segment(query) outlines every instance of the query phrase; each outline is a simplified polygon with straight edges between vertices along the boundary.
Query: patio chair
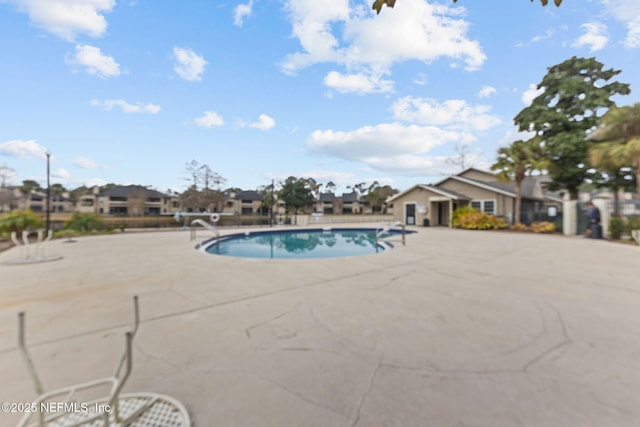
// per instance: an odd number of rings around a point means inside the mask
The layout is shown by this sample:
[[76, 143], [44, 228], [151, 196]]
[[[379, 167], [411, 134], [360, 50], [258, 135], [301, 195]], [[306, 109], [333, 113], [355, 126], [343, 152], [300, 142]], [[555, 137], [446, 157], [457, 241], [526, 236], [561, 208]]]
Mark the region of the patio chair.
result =
[[[19, 347], [33, 381], [35, 390], [38, 396], [16, 427], [140, 427], [191, 427], [190, 418], [184, 406], [173, 398], [155, 393], [132, 393], [120, 394], [132, 370], [132, 344], [139, 325], [138, 297], [134, 295], [134, 325], [132, 330], [125, 333], [125, 351], [120, 360], [113, 376], [87, 382], [62, 388], [45, 393], [25, 344], [25, 312], [19, 312]], [[106, 386], [110, 388], [108, 396], [86, 402], [77, 401], [78, 392]]]

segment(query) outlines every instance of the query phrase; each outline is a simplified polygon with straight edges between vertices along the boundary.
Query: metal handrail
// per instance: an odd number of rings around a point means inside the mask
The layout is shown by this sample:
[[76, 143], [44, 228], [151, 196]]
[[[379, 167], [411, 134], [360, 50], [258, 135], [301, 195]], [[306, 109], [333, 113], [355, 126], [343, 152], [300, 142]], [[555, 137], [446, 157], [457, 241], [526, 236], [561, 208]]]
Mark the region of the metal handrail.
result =
[[376, 229], [376, 244], [378, 240], [378, 239], [387, 232], [394, 228], [394, 227], [401, 226], [402, 232], [402, 244], [405, 245], [406, 243], [405, 235], [406, 233], [405, 225], [402, 221], [397, 221], [390, 224], [384, 225], [384, 224], [380, 227]]

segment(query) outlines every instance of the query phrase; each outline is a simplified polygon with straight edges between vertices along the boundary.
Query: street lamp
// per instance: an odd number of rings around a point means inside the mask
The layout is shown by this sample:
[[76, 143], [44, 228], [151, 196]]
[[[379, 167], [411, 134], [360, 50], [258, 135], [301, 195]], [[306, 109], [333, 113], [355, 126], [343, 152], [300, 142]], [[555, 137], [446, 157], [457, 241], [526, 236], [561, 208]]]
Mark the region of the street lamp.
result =
[[46, 152], [47, 162], [47, 180], [46, 203], [46, 232], [48, 235], [50, 228], [50, 158], [51, 154], [48, 152]]

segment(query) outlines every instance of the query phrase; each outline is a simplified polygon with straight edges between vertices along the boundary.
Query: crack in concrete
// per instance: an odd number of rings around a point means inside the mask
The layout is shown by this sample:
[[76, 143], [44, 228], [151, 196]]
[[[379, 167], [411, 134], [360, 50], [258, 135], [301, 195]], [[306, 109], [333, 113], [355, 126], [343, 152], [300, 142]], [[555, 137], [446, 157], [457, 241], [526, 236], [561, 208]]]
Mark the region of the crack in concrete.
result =
[[547, 356], [564, 347], [572, 342], [568, 334], [566, 324], [560, 312], [554, 308], [550, 306], [550, 307], [556, 314], [558, 320], [560, 324], [563, 338], [562, 341], [548, 348], [540, 353], [536, 356], [531, 359], [523, 366], [522, 371], [527, 372], [530, 367], [531, 367]]
[[[141, 324], [169, 318], [176, 317], [197, 312], [254, 300], [266, 297], [294, 292], [313, 287], [325, 285], [347, 279], [351, 279], [381, 271], [388, 271], [393, 268], [398, 268], [413, 264], [417, 262], [424, 262], [427, 258], [422, 258], [414, 260], [390, 265], [384, 265], [375, 269], [370, 269], [366, 271], [337, 276], [332, 278], [313, 281], [303, 285], [298, 285], [266, 292], [240, 297], [205, 305], [198, 307], [159, 315], [140, 320]], [[45, 340], [30, 344], [30, 348], [64, 341], [129, 326], [129, 323], [122, 323], [108, 327], [99, 328], [49, 340]], [[17, 346], [3, 349], [0, 349], [0, 354], [8, 353], [17, 350]], [[36, 301], [40, 299], [32, 299]]]
[[202, 307], [205, 303], [201, 301], [194, 299], [187, 295], [174, 289], [174, 288], [177, 284], [173, 283], [175, 284], [170, 285], [167, 290], [168, 291], [185, 299], [195, 304], [196, 304], [200, 307]]
[[296, 307], [294, 307], [294, 308], [270, 318], [258, 323], [254, 324], [250, 326], [245, 329], [245, 333], [248, 339], [252, 338], [251, 332], [254, 328], [255, 329], [282, 318], [296, 311]]
[[381, 363], [381, 359], [378, 359], [378, 362], [376, 366], [373, 370], [371, 375], [370, 375], [368, 387], [367, 388], [360, 398], [358, 405], [355, 412], [355, 416], [353, 421], [350, 427], [355, 427], [359, 423], [361, 414], [362, 407], [368, 396], [371, 392], [374, 386], [375, 380], [380, 369], [382, 365]]
[[161, 357], [156, 356], [146, 351], [140, 344], [136, 343], [134, 343], [135, 350], [137, 351], [149, 359], [155, 360], [170, 366], [174, 368], [178, 368], [180, 365], [170, 362], [167, 360]]

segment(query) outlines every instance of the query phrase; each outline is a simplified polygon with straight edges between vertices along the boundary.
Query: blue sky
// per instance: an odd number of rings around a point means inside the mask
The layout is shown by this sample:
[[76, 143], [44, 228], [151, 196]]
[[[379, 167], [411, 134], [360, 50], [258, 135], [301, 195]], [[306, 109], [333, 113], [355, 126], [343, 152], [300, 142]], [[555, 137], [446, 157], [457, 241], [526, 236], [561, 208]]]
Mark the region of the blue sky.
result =
[[615, 99], [619, 106], [640, 101], [640, 0], [567, 0], [558, 8], [526, 0], [450, 1], [398, 0], [395, 9], [384, 8], [378, 17], [370, 8], [372, 1], [252, 0], [235, 2], [131, 0], [0, 0], [0, 49], [4, 57], [0, 71], [0, 164], [7, 184], [18, 184], [24, 179], [46, 180], [45, 152], [51, 153], [52, 181], [71, 187], [109, 183], [149, 185], [162, 191], [186, 189], [184, 165], [194, 159], [226, 177], [228, 186], [252, 189], [290, 176], [311, 177], [322, 183], [333, 181], [341, 191], [359, 182], [377, 181], [403, 190], [416, 183], [430, 183], [455, 170], [447, 160], [464, 146], [471, 164], [484, 169], [494, 161], [497, 148], [519, 138], [511, 119], [531, 100], [548, 67], [574, 56], [595, 57], [607, 67], [622, 70], [616, 80], [631, 84], [631, 95]]

